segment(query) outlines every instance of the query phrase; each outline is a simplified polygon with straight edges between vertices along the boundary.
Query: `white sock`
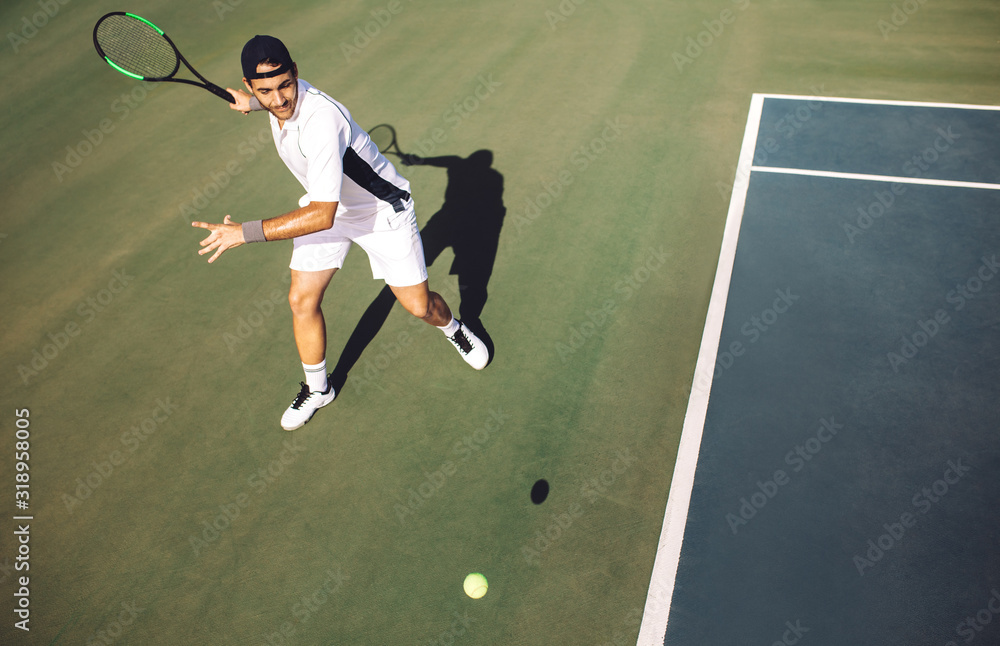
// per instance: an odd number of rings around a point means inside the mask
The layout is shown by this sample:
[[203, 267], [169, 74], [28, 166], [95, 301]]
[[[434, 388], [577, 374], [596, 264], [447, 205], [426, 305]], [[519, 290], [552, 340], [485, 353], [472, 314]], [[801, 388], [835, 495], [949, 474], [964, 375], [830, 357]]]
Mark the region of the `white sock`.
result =
[[459, 328], [459, 324], [457, 320], [453, 317], [450, 323], [442, 327], [438, 327], [438, 329], [442, 330], [446, 336], [451, 337], [457, 332]]
[[325, 358], [321, 363], [313, 365], [303, 363], [302, 365], [305, 373], [306, 381], [310, 391], [314, 391], [325, 392], [328, 388]]

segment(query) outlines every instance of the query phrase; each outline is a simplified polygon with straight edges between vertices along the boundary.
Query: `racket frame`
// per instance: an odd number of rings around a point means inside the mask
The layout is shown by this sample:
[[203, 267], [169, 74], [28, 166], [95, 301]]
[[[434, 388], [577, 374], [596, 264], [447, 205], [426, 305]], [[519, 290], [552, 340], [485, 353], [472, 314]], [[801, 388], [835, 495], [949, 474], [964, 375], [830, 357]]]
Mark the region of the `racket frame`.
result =
[[[231, 103], [236, 103], [235, 99], [228, 91], [209, 81], [196, 70], [192, 66], [181, 53], [175, 44], [165, 32], [150, 21], [135, 14], [121, 11], [114, 11], [106, 14], [99, 19], [95, 25], [93, 35], [95, 48], [102, 59], [117, 71], [131, 78], [152, 82], [171, 82], [184, 83], [203, 88], [224, 99]], [[160, 77], [144, 77], [126, 70], [111, 60], [100, 45], [97, 35], [98, 29], [104, 20], [113, 15], [123, 15], [147, 24], [159, 33], [173, 49], [176, 59], [173, 70], [170, 74]], [[202, 83], [190, 79], [174, 78], [182, 62]]]

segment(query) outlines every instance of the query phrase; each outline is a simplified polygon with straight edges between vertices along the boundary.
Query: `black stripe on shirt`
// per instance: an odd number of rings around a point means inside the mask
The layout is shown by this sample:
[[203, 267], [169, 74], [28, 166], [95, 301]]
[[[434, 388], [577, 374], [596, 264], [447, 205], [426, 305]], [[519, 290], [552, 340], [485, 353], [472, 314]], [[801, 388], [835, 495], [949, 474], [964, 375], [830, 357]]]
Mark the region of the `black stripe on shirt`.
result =
[[410, 194], [383, 178], [365, 161], [356, 153], [354, 149], [349, 147], [344, 154], [343, 161], [344, 174], [361, 187], [369, 192], [377, 198], [391, 204], [395, 212], [403, 212], [405, 202], [410, 199]]

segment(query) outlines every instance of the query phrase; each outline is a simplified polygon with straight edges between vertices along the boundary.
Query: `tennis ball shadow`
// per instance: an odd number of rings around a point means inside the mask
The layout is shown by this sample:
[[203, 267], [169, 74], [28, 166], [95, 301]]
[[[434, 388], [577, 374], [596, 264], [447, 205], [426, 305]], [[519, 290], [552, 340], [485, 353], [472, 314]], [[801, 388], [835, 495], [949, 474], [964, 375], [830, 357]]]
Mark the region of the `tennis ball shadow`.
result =
[[531, 492], [531, 499], [534, 504], [539, 505], [545, 501], [549, 493], [549, 483], [544, 479], [540, 479], [533, 485]]
[[[466, 157], [451, 155], [424, 158], [414, 155], [405, 155], [408, 164], [438, 167], [446, 170], [448, 179], [442, 207], [428, 219], [421, 232], [426, 265], [430, 266], [446, 248], [452, 247], [454, 258], [449, 273], [458, 277], [459, 303], [449, 302], [457, 317], [482, 340], [488, 351], [490, 363], [495, 355], [495, 346], [480, 319], [488, 297], [487, 287], [493, 271], [506, 209], [503, 202], [504, 176], [493, 168], [493, 153], [489, 150], [479, 150]], [[351, 370], [382, 327], [396, 301], [387, 285], [365, 311], [349, 339], [331, 375], [331, 383], [337, 391], [341, 391]]]

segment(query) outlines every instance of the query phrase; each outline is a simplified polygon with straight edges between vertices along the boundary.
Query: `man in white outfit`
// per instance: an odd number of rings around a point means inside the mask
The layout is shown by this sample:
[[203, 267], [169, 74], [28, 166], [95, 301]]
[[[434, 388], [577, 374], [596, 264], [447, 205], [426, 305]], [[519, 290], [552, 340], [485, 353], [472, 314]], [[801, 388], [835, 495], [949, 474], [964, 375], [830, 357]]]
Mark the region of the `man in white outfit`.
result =
[[306, 378], [294, 400], [282, 416], [281, 425], [286, 431], [302, 427], [319, 408], [333, 401], [336, 395], [326, 372], [326, 329], [321, 304], [326, 289], [354, 241], [363, 248], [369, 257], [374, 279], [383, 279], [406, 310], [442, 330], [466, 361], [477, 370], [486, 367], [490, 356], [482, 341], [455, 317], [442, 296], [429, 290], [423, 250], [407, 181], [379, 151], [343, 105], [299, 78], [297, 67], [279, 39], [257, 35], [244, 46], [241, 59], [245, 85], [251, 94], [229, 88], [236, 101], [231, 107], [246, 114], [254, 110], [267, 110], [278, 155], [307, 191], [296, 210], [270, 219], [236, 223], [226, 214], [223, 224], [191, 223], [212, 233], [201, 241], [200, 255], [213, 252], [209, 264], [227, 250], [246, 243], [293, 239], [289, 300], [293, 316], [293, 332]]

